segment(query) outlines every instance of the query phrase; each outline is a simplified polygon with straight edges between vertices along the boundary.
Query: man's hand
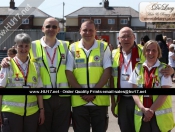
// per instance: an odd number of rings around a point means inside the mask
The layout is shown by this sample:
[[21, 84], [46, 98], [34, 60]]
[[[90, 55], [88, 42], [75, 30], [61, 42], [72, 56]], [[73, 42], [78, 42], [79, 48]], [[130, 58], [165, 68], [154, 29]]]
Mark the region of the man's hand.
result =
[[1, 67], [5, 68], [9, 67], [9, 63], [7, 62], [9, 62], [11, 58], [9, 57], [5, 57], [1, 62]]
[[81, 95], [81, 98], [86, 101], [89, 102], [90, 102], [94, 100], [96, 96], [94, 95]]
[[161, 69], [160, 73], [161, 72], [165, 77], [171, 76], [174, 72], [174, 70], [171, 66], [167, 65], [166, 68]]
[[115, 107], [115, 105], [113, 104], [111, 104], [111, 111], [113, 115], [113, 116], [117, 118], [118, 116], [114, 113]]

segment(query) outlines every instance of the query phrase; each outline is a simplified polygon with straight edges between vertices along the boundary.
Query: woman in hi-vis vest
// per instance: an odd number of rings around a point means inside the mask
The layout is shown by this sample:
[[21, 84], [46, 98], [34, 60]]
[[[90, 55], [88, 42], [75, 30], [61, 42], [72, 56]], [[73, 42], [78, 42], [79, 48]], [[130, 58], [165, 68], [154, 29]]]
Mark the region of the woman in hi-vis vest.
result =
[[[136, 132], [168, 132], [172, 130], [175, 124], [174, 121], [172, 109], [172, 100], [170, 95], [133, 95], [134, 100], [136, 105], [135, 106], [135, 113], [134, 118], [135, 128]], [[157, 42], [152, 40], [150, 40], [144, 45], [143, 49], [143, 53], [146, 59], [147, 60], [143, 63], [138, 63], [135, 68], [132, 74], [131, 75], [129, 82], [132, 83], [134, 88], [145, 88], [143, 89], [151, 88], [170, 88], [172, 85], [171, 76], [165, 77], [159, 72], [162, 68], [166, 67], [166, 64], [159, 61], [159, 59], [161, 56], [161, 50]]]
[[[42, 95], [17, 95], [20, 94], [20, 89], [15, 95], [0, 95], [0, 123], [2, 132], [36, 132], [37, 130], [38, 125], [40, 125], [44, 123], [44, 118], [45, 120], [44, 113], [43, 102]], [[31, 39], [29, 35], [24, 33], [21, 33], [16, 35], [14, 40], [15, 44], [15, 48], [17, 51], [17, 53], [15, 57], [10, 59], [10, 66], [7, 68], [2, 68], [0, 72], [0, 88], [6, 88], [8, 91], [8, 88], [34, 88], [38, 87], [39, 88], [43, 87], [42, 80], [41, 82], [40, 76], [39, 69], [37, 65], [29, 59], [28, 54], [30, 49], [31, 43]], [[15, 90], [17, 91], [17, 89], [14, 89], [14, 94], [15, 94]]]

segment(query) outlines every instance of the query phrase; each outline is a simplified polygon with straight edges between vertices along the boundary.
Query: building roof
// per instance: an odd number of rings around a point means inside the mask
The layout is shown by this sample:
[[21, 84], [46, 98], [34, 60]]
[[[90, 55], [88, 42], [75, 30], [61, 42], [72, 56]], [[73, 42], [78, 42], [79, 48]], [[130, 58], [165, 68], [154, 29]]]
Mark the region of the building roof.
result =
[[15, 7], [15, 9], [12, 9], [8, 7], [0, 7], [0, 15], [17, 15], [17, 13], [21, 14], [22, 11], [26, 11], [22, 13], [24, 14], [22, 15], [34, 15], [36, 17], [51, 17], [51, 16], [37, 8], [38, 7], [31, 7], [28, 11], [24, 9], [27, 7]]
[[131, 15], [131, 17], [139, 17], [139, 12], [130, 7], [110, 7], [106, 8], [102, 7], [83, 7], [65, 16], [68, 17], [78, 17], [78, 15], [89, 15], [93, 16], [96, 15], [101, 16], [101, 15], [105, 16], [105, 15], [109, 16], [110, 14], [110, 16], [123, 15]]

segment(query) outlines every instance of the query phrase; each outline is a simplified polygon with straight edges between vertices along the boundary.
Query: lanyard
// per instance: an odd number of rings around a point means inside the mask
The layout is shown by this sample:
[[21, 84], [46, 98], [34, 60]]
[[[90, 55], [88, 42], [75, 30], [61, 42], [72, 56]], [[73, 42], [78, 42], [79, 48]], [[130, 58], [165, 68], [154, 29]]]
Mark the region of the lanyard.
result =
[[50, 55], [47, 50], [45, 46], [45, 49], [49, 58], [50, 61], [52, 66], [53, 66], [53, 62], [56, 54], [56, 50], [57, 48], [54, 49], [54, 53], [52, 58], [51, 59]]
[[[15, 60], [19, 69], [21, 72], [25, 81], [25, 86], [27, 82], [27, 80], [29, 69], [29, 64], [28, 62], [27, 69], [26, 77], [22, 67], [21, 66], [16, 58], [15, 59]], [[30, 62], [30, 61], [29, 60], [29, 62]]]
[[156, 67], [152, 68], [149, 72], [147, 67], [144, 67], [144, 72], [145, 84], [145, 88], [152, 88], [152, 84], [153, 80], [154, 77], [153, 77], [155, 73]]
[[124, 63], [124, 67], [125, 73], [127, 72], [129, 65], [131, 61], [131, 58], [127, 64], [126, 66]]

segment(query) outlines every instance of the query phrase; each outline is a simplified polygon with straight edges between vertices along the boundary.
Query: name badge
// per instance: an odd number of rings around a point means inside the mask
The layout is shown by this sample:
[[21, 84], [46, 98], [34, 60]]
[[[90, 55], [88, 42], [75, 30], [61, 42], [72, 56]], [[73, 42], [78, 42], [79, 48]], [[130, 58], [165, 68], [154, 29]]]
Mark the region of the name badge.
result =
[[140, 58], [136, 58], [136, 61], [140, 61]]
[[130, 76], [128, 75], [130, 74], [122, 74], [122, 78], [121, 76], [122, 81], [128, 81]]
[[16, 79], [15, 77], [13, 81], [16, 82], [24, 82], [24, 80], [25, 79], [21, 78], [16, 77]]
[[56, 73], [56, 67], [50, 67], [50, 73]]
[[29, 85], [23, 85], [22, 88], [31, 88], [31, 86]]
[[85, 59], [76, 59], [75, 62], [78, 63], [84, 63], [85, 61]]

